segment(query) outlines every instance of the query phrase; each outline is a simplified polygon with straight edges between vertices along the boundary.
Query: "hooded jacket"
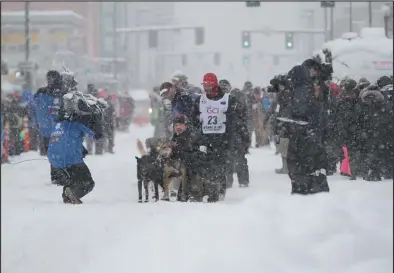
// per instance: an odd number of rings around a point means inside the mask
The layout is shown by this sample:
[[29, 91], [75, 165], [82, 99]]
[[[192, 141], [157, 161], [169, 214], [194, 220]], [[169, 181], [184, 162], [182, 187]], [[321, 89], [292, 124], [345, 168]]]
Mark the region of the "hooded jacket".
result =
[[291, 118], [297, 121], [306, 122], [315, 125], [319, 124], [319, 110], [314, 95], [312, 78], [309, 76], [309, 72], [307, 66], [296, 66], [288, 73], [292, 88], [290, 102], [291, 108], [290, 112]]
[[48, 87], [39, 88], [37, 92], [34, 96], [34, 103], [36, 116], [36, 120], [38, 124], [41, 136], [46, 137], [50, 137], [55, 124], [55, 119], [56, 115], [62, 104], [63, 96], [65, 92], [61, 90], [61, 86], [46, 86]]
[[83, 153], [84, 149], [83, 144], [85, 133], [90, 137], [94, 137], [95, 134], [86, 126], [74, 121], [64, 120], [56, 123], [53, 131], [50, 137], [50, 140], [48, 148], [48, 159], [52, 166], [56, 168], [66, 168], [71, 166], [77, 164], [83, 163], [84, 154]]
[[361, 105], [361, 135], [363, 142], [363, 146], [369, 151], [378, 153], [381, 149], [385, 149], [385, 143], [390, 143], [392, 148], [393, 131], [392, 118], [392, 110], [382, 94], [378, 91], [374, 90], [368, 90], [363, 93], [361, 97], [362, 102]]
[[172, 119], [181, 114], [185, 115], [190, 121], [191, 119], [193, 101], [192, 97], [191, 97], [186, 89], [177, 89], [174, 97], [171, 102], [172, 108]]
[[338, 144], [347, 146], [347, 148], [353, 150], [357, 150], [360, 146], [361, 126], [361, 108], [355, 95], [352, 97], [346, 97], [340, 96], [336, 103], [332, 116], [335, 118], [335, 122], [334, 126], [335, 130], [334, 132], [337, 136]]

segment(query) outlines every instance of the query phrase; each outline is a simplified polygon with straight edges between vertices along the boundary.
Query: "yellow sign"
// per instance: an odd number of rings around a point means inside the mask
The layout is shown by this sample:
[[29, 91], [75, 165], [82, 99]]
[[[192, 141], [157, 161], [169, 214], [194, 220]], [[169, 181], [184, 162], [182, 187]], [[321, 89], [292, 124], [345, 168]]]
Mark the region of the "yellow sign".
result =
[[51, 33], [51, 40], [55, 42], [61, 42], [66, 40], [67, 38], [67, 34], [63, 32], [53, 32], [55, 33]]
[[[15, 45], [24, 44], [25, 42], [25, 34], [23, 33], [17, 33], [13, 32], [15, 33], [9, 33], [3, 34], [2, 32], [1, 39], [1, 44], [4, 45]], [[63, 32], [54, 32], [50, 34], [50, 40], [53, 42], [63, 42], [67, 40], [67, 33]], [[30, 42], [33, 43], [39, 43], [40, 41], [40, 36], [38, 32], [32, 32], [30, 36], [31, 38]]]
[[[2, 34], [1, 37], [1, 44], [4, 45], [8, 45], [12, 44], [13, 45], [20, 44], [24, 44], [25, 42], [25, 34], [23, 33], [8, 33], [6, 34]], [[31, 43], [39, 43], [40, 40], [39, 33], [35, 32], [32, 32], [30, 36], [31, 40]]]

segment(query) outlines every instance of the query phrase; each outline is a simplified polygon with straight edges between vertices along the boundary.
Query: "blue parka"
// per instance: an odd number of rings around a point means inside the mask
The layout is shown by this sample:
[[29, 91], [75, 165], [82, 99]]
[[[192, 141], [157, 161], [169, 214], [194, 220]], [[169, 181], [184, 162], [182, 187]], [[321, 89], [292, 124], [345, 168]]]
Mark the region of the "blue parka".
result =
[[54, 127], [55, 123], [55, 118], [63, 100], [63, 95], [66, 94], [59, 89], [53, 89], [49, 87], [40, 88], [34, 96], [34, 103], [36, 115], [36, 120], [39, 126], [40, 136], [45, 137], [50, 137]]
[[84, 137], [86, 134], [90, 137], [94, 137], [94, 132], [84, 125], [78, 122], [66, 120], [59, 122], [55, 124], [54, 129], [50, 137], [50, 140], [48, 148], [48, 159], [52, 166], [56, 168], [66, 168], [76, 164], [83, 163], [83, 145]]

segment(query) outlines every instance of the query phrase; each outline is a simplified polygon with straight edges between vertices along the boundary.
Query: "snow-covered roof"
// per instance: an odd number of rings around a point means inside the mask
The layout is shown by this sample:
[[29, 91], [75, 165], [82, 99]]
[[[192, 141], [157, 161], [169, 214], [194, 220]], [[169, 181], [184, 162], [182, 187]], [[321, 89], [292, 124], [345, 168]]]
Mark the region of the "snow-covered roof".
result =
[[[351, 77], [357, 80], [362, 77], [367, 77], [370, 81], [374, 81], [383, 75], [391, 75], [393, 70], [393, 44], [392, 40], [382, 36], [381, 30], [377, 29], [369, 29], [362, 31], [364, 37], [360, 37], [353, 39], [338, 39], [328, 42], [323, 45], [322, 49], [328, 49], [332, 52], [334, 73], [333, 76], [338, 78], [342, 78], [346, 76]], [[319, 54], [324, 61], [325, 57], [321, 50], [314, 51], [314, 55]]]
[[[63, 16], [71, 16], [75, 17], [79, 19], [84, 19], [83, 17], [78, 14], [74, 12], [69, 10], [59, 11], [34, 11], [34, 10], [29, 12], [30, 17], [37, 17], [50, 16], [54, 17]], [[6, 19], [6, 17], [23, 17], [24, 19], [25, 13], [24, 11], [11, 11], [9, 12], [1, 12], [2, 19]]]

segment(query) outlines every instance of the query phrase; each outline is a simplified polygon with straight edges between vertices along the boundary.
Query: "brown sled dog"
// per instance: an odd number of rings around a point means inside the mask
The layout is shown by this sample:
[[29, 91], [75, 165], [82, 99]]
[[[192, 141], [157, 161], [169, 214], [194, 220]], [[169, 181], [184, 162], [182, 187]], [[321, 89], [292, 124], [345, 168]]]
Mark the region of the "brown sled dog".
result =
[[[172, 153], [173, 146], [172, 142], [168, 139], [164, 138], [148, 138], [146, 141], [146, 146], [149, 147], [149, 152], [146, 152], [141, 141], [137, 139], [137, 147], [142, 158], [147, 156], [154, 160], [158, 167], [160, 166], [160, 170], [156, 169], [154, 172], [153, 176], [157, 177], [158, 173], [161, 173], [161, 183], [152, 180], [155, 186], [160, 184], [164, 190], [163, 200], [168, 201], [170, 200], [170, 191], [172, 180], [175, 177], [181, 176], [182, 181], [186, 181], [186, 169], [182, 165], [180, 161], [171, 157]], [[145, 192], [147, 192], [147, 185], [144, 181]], [[156, 201], [158, 198], [158, 194], [156, 194], [156, 188], [155, 189]], [[148, 176], [152, 176], [152, 173], [146, 175]], [[140, 197], [141, 195], [139, 191]]]

